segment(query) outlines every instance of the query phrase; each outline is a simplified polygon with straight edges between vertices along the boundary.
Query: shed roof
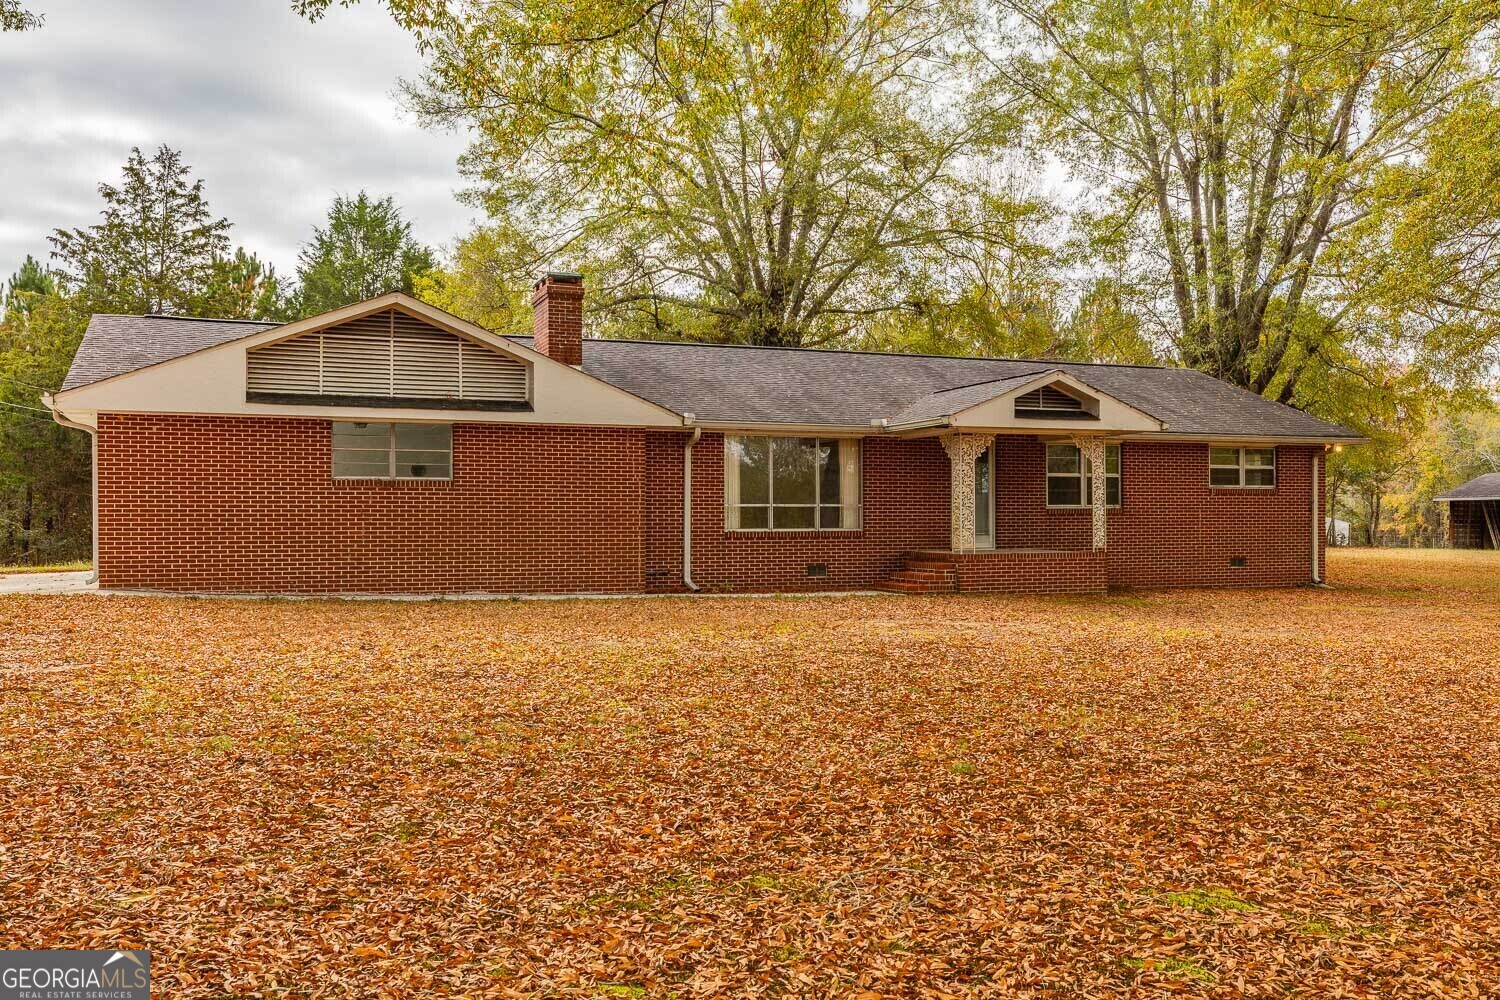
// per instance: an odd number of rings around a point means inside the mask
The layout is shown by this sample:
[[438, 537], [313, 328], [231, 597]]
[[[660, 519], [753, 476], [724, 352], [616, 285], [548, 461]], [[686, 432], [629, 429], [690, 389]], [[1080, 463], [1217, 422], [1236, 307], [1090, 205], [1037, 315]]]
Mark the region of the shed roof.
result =
[[1500, 472], [1483, 474], [1433, 499], [1437, 501], [1492, 500], [1500, 500]]

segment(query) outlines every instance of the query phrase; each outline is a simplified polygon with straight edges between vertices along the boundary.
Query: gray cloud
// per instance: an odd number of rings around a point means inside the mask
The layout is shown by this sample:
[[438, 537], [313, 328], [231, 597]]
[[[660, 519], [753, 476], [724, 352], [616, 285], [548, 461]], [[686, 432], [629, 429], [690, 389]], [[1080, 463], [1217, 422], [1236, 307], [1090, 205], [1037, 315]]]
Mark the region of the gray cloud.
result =
[[418, 75], [422, 65], [412, 42], [373, 1], [310, 24], [294, 15], [284, 0], [34, 0], [27, 6], [47, 16], [41, 31], [0, 36], [0, 280], [9, 276], [28, 253], [45, 257], [52, 228], [88, 225], [97, 219], [99, 182], [115, 182], [133, 144], [149, 152], [163, 142], [180, 149], [204, 184], [212, 209], [235, 224], [231, 238], [291, 273], [298, 249], [337, 193], [393, 194], [423, 241], [444, 245], [467, 229], [473, 213], [453, 196], [464, 185], [454, 163], [465, 144], [464, 136], [423, 131], [402, 112], [393, 94], [400, 78]]

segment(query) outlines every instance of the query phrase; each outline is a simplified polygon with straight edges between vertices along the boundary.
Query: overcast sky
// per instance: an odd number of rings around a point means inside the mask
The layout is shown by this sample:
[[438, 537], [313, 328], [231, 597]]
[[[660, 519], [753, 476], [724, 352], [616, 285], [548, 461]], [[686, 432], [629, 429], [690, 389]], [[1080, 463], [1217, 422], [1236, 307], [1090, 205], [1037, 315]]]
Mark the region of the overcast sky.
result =
[[87, 225], [98, 221], [100, 181], [116, 183], [132, 145], [149, 154], [163, 142], [181, 150], [195, 177], [203, 177], [211, 210], [234, 223], [231, 239], [291, 274], [298, 250], [337, 193], [393, 194], [421, 240], [440, 247], [465, 231], [474, 213], [453, 197], [463, 183], [454, 164], [465, 143], [462, 136], [422, 131], [400, 108], [394, 94], [399, 78], [415, 76], [422, 66], [413, 44], [374, 0], [311, 24], [291, 14], [288, 0], [27, 0], [24, 6], [47, 17], [38, 32], [0, 33], [0, 280], [8, 280], [28, 252], [40, 258], [51, 252], [45, 237], [55, 228]]

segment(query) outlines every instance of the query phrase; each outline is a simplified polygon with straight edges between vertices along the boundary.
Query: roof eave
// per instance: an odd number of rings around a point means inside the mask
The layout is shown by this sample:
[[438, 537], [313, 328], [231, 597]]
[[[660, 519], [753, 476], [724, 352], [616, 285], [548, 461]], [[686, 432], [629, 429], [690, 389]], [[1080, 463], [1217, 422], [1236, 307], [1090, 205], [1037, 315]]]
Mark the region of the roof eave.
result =
[[1356, 446], [1370, 443], [1369, 439], [1361, 437], [1330, 435], [1246, 434], [1203, 432], [1183, 432], [1164, 431], [1128, 435], [1127, 437], [1160, 441], [1188, 441], [1202, 443], [1219, 443], [1240, 445], [1262, 443], [1281, 445], [1297, 445]]

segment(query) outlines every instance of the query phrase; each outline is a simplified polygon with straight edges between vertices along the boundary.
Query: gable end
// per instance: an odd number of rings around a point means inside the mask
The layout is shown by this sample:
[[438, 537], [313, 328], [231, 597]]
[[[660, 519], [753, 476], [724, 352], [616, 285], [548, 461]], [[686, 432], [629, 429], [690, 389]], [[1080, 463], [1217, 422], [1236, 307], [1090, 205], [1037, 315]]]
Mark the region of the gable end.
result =
[[1083, 399], [1054, 384], [1048, 384], [1019, 395], [1014, 400], [1014, 411], [1017, 418], [1032, 419], [1097, 419], [1097, 401], [1091, 406]]
[[461, 409], [527, 409], [530, 404], [530, 365], [393, 308], [248, 350], [246, 400], [252, 402], [374, 406], [440, 406]]

